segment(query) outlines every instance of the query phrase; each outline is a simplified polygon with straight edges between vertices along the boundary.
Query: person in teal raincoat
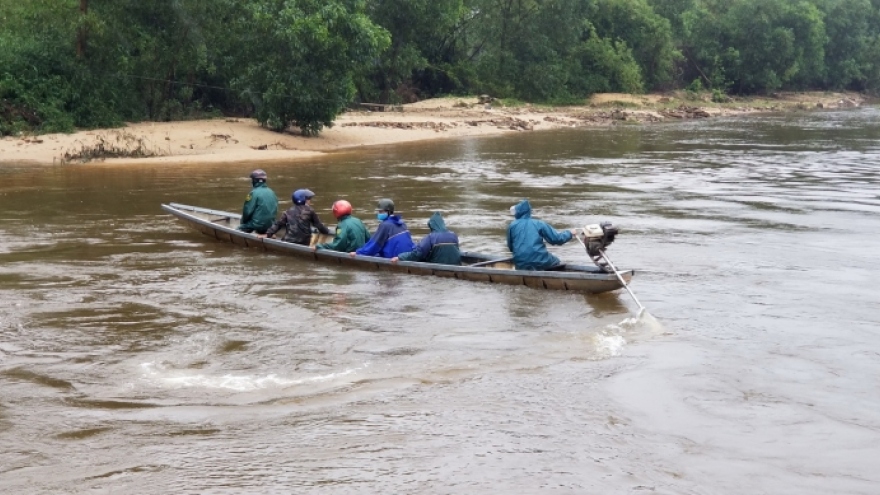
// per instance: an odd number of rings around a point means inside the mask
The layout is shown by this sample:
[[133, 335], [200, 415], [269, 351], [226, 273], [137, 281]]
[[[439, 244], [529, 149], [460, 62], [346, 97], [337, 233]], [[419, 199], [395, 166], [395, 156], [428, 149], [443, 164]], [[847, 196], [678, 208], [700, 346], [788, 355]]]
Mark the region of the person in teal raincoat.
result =
[[513, 256], [514, 265], [517, 270], [547, 270], [561, 264], [560, 259], [548, 252], [545, 242], [555, 245], [561, 245], [570, 241], [576, 233], [574, 229], [561, 231], [557, 231], [544, 221], [531, 218], [531, 207], [528, 200], [524, 200], [511, 208], [516, 219], [508, 226], [507, 237], [507, 245]]
[[266, 172], [261, 169], [256, 169], [250, 175], [252, 182], [252, 189], [246, 197], [238, 230], [250, 233], [255, 232], [259, 234], [265, 234], [275, 221], [278, 209], [278, 201], [276, 195], [266, 184], [267, 178]]

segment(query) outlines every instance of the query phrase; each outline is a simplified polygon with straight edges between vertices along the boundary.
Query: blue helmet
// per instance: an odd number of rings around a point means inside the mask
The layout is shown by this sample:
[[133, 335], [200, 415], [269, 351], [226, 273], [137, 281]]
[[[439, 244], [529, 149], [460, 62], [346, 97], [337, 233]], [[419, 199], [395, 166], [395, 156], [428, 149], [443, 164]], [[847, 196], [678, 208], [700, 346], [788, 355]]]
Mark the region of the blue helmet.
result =
[[310, 190], [306, 189], [299, 189], [294, 191], [291, 197], [294, 203], [294, 204], [301, 205], [305, 204], [306, 201], [314, 197], [315, 193]]

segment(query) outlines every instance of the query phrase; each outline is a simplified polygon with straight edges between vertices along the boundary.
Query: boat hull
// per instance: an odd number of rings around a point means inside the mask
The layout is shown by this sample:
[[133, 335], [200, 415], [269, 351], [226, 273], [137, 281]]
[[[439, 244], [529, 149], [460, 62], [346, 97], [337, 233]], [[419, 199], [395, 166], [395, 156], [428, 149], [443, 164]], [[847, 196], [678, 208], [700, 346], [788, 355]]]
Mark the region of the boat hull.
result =
[[[594, 266], [567, 265], [563, 271], [533, 271], [515, 270], [509, 260], [509, 256], [463, 252], [461, 266], [414, 262], [403, 262], [393, 263], [384, 258], [365, 256], [352, 257], [347, 253], [325, 250], [312, 251], [308, 246], [294, 244], [275, 239], [262, 238], [236, 230], [240, 219], [238, 214], [179, 204], [162, 204], [162, 209], [189, 227], [211, 238], [240, 246], [308, 259], [330, 265], [380, 271], [450, 278], [469, 281], [513, 285], [521, 285], [537, 289], [543, 289], [595, 293], [612, 291], [624, 287], [614, 273], [607, 273]], [[628, 284], [634, 274], [633, 270], [620, 271], [621, 276]], [[328, 242], [333, 237], [315, 234], [312, 242]]]

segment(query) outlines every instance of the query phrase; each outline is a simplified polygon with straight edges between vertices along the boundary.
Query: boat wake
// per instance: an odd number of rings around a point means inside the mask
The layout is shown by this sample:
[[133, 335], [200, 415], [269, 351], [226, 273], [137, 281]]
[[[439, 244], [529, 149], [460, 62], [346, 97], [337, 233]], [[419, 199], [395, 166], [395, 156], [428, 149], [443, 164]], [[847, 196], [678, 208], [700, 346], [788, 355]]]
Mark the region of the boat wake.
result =
[[663, 333], [664, 329], [661, 323], [644, 310], [639, 316], [627, 318], [618, 323], [607, 325], [605, 329], [593, 334], [592, 339], [596, 359], [606, 359], [616, 357], [621, 355], [625, 346], [629, 343], [647, 339]]
[[144, 376], [155, 382], [171, 388], [189, 388], [224, 389], [236, 392], [247, 392], [268, 389], [281, 389], [303, 385], [351, 383], [354, 376], [370, 365], [365, 364], [357, 368], [352, 368], [326, 374], [299, 378], [283, 377], [273, 374], [263, 375], [237, 375], [233, 374], [215, 375], [201, 373], [197, 374], [191, 374], [178, 370], [172, 371], [157, 363], [142, 363], [142, 368]]

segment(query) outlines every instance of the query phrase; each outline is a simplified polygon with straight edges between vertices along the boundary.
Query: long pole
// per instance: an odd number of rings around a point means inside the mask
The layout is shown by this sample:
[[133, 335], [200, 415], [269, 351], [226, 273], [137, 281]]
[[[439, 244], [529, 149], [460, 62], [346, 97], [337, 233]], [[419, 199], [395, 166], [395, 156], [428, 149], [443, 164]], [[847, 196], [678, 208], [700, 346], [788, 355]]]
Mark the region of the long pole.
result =
[[[620, 273], [608, 257], [604, 250], [600, 249], [598, 251], [607, 264], [612, 270], [625, 289], [630, 295], [639, 307], [639, 310], [635, 318], [638, 320], [645, 311], [645, 307], [640, 302], [628, 286], [628, 285], [622, 277]], [[586, 250], [586, 243], [577, 235], [573, 236], [583, 245]]]
[[645, 311], [645, 307], [641, 304], [635, 295], [628, 286], [617, 269], [608, 257], [604, 250], [600, 249], [599, 248], [599, 252], [604, 259], [608, 265], [613, 271], [625, 289], [630, 295], [640, 308], [636, 316], [636, 319], [639, 319], [644, 311]]

